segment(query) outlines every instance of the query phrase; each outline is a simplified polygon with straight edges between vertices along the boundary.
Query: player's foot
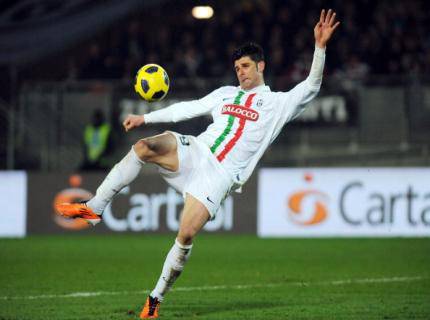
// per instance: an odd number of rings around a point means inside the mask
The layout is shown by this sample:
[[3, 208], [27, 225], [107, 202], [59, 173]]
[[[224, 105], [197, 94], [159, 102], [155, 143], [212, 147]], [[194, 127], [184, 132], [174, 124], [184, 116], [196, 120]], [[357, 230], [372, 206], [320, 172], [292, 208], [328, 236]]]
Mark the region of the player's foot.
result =
[[94, 226], [101, 221], [101, 216], [93, 212], [93, 210], [86, 205], [86, 202], [82, 202], [78, 203], [61, 203], [56, 206], [57, 212], [62, 216], [66, 218], [72, 219], [79, 218], [84, 219], [88, 223], [93, 226]]
[[149, 295], [146, 301], [143, 309], [140, 315], [140, 319], [154, 319], [158, 318], [158, 312], [160, 304], [159, 300], [156, 298], [154, 298]]

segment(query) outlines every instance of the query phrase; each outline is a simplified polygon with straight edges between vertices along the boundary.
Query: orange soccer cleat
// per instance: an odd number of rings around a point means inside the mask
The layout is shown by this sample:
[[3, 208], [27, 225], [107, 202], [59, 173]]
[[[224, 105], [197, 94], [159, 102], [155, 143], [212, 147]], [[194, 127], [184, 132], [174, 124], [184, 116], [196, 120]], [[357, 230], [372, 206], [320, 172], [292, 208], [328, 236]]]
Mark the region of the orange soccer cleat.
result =
[[148, 296], [143, 309], [140, 315], [140, 319], [154, 319], [158, 318], [158, 314], [160, 303], [158, 299], [150, 296]]
[[57, 205], [56, 208], [57, 212], [62, 216], [66, 218], [72, 219], [79, 218], [84, 219], [88, 223], [94, 226], [101, 221], [101, 216], [93, 212], [92, 209], [87, 206], [85, 202], [79, 203], [62, 203]]

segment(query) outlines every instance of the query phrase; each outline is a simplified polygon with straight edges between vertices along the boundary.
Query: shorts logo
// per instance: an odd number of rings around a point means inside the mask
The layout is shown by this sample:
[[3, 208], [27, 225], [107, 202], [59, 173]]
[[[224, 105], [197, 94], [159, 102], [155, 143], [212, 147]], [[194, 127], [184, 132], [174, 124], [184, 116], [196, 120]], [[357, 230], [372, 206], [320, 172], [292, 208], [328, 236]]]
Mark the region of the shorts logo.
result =
[[231, 104], [227, 104], [222, 107], [222, 109], [221, 113], [231, 115], [239, 118], [242, 119], [253, 121], [257, 121], [259, 117], [259, 113], [256, 111], [252, 109], [250, 109], [240, 105]]
[[182, 145], [188, 146], [190, 145], [189, 140], [186, 136], [180, 136], [179, 138]]

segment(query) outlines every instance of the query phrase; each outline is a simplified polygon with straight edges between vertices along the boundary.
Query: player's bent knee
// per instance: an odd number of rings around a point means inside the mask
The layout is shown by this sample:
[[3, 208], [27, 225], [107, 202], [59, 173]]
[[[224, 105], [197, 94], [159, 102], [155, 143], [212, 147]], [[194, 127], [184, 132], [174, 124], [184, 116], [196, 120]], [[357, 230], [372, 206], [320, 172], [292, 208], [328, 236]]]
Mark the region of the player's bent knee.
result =
[[137, 155], [140, 159], [144, 161], [148, 160], [148, 158], [150, 154], [150, 149], [146, 140], [147, 139], [141, 139], [134, 144], [134, 150]]

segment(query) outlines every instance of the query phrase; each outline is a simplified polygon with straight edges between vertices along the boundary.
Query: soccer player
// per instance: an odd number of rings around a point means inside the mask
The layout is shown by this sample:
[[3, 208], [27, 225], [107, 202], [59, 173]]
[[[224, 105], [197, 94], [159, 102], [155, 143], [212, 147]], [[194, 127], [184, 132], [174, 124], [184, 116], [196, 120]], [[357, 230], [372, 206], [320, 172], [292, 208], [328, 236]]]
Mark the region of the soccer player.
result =
[[308, 77], [288, 92], [273, 92], [264, 83], [263, 73], [265, 66], [263, 51], [260, 46], [251, 43], [238, 48], [233, 55], [234, 67], [240, 86], [224, 86], [198, 100], [176, 103], [164, 109], [142, 115], [128, 115], [123, 124], [126, 131], [148, 123], [176, 122], [211, 113], [213, 121], [206, 130], [197, 137], [184, 135], [168, 131], [162, 134], [137, 141], [126, 156], [116, 164], [96, 191], [96, 196], [85, 203], [60, 205], [56, 208], [63, 216], [71, 218], [82, 218], [94, 225], [101, 220], [103, 210], [117, 193], [136, 178], [145, 163], [153, 163], [157, 165], [162, 176], [169, 184], [182, 193], [185, 199], [177, 237], [165, 260], [160, 277], [153, 290], [148, 297], [140, 315], [141, 319], [158, 317], [159, 307], [165, 296], [182, 271], [191, 254], [193, 238], [210, 219], [214, 218], [222, 202], [229, 193], [239, 188], [247, 181], [264, 152], [278, 135], [284, 125], [299, 115], [303, 110], [305, 105], [317, 95], [321, 86], [325, 56], [326, 44], [339, 24], [336, 20], [336, 14], [331, 10], [321, 10], [320, 18], [314, 29], [315, 47], [312, 65]]

